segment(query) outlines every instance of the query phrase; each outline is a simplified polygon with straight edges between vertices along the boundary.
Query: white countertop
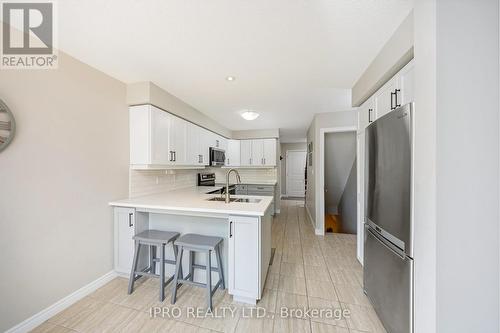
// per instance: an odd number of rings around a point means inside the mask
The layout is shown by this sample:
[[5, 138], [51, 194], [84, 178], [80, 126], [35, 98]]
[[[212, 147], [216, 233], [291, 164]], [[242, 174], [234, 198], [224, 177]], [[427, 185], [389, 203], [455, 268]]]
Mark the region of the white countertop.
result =
[[[273, 180], [271, 181], [241, 181], [241, 183], [239, 184], [246, 185], [270, 185], [275, 186], [277, 183], [277, 181]], [[216, 181], [216, 185], [225, 185], [225, 181], [222, 182]], [[237, 183], [230, 182], [230, 185], [237, 185]]]
[[144, 209], [202, 213], [209, 213], [233, 215], [264, 216], [273, 199], [271, 196], [257, 196], [231, 195], [232, 198], [257, 198], [262, 200], [258, 203], [242, 203], [232, 202], [227, 204], [223, 201], [207, 201], [206, 199], [221, 195], [215, 194], [205, 194], [208, 192], [222, 188], [219, 186], [211, 187], [193, 187], [165, 192], [151, 195], [125, 199], [109, 202], [110, 206], [124, 207]]

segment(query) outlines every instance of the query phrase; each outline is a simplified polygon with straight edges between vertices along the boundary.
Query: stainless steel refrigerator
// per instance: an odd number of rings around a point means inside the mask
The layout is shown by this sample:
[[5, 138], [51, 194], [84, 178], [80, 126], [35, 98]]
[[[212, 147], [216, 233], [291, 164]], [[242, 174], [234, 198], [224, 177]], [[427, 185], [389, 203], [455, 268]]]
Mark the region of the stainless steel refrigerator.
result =
[[366, 130], [366, 151], [365, 182], [366, 193], [365, 204], [364, 265], [364, 290], [387, 331], [391, 333], [400, 333], [413, 332], [413, 243], [412, 210], [412, 180], [413, 102], [402, 106], [381, 117], [369, 125]]

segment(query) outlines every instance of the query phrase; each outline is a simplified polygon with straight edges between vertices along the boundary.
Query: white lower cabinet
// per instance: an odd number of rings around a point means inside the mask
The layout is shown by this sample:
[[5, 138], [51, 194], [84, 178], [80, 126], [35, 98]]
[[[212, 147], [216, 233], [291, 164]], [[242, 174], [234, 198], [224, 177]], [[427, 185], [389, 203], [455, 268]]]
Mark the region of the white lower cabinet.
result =
[[271, 218], [269, 212], [263, 217], [231, 216], [229, 220], [229, 234], [228, 265], [229, 293], [235, 297], [235, 300], [250, 302], [261, 298], [263, 288], [268, 269], [271, 252], [271, 241], [270, 237], [271, 231]]
[[123, 274], [130, 273], [131, 269], [134, 252], [134, 242], [132, 238], [135, 234], [135, 209], [131, 208], [126, 208], [118, 207], [114, 209], [114, 251], [114, 266], [116, 271]]

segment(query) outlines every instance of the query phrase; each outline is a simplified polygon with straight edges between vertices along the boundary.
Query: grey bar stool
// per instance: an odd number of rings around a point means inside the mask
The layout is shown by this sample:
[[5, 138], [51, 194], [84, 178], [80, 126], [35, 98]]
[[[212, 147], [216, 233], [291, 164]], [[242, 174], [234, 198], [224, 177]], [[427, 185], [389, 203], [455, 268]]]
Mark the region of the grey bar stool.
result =
[[[207, 296], [208, 308], [212, 311], [212, 296], [219, 287], [224, 290], [225, 286], [222, 262], [220, 252], [220, 246], [224, 238], [218, 237], [201, 235], [197, 234], [185, 234], [177, 239], [174, 243], [174, 246], [179, 247], [179, 254], [177, 257], [176, 270], [174, 279], [171, 304], [175, 304], [178, 286], [184, 284], [184, 283], [200, 287], [203, 287], [207, 289]], [[189, 251], [189, 272], [187, 276], [183, 278], [182, 269], [182, 258], [184, 250]], [[195, 268], [206, 270], [206, 284], [195, 282], [193, 281]], [[206, 255], [206, 266], [195, 264], [195, 252], [204, 252]], [[217, 271], [219, 275], [219, 280], [213, 289], [211, 287], [211, 271]], [[217, 263], [218, 267], [211, 267], [211, 252], [214, 251], [216, 255]]]
[[[176, 265], [176, 260], [178, 256], [177, 249], [174, 245], [173, 248], [175, 260], [171, 260], [165, 259], [165, 247], [168, 243], [172, 243], [178, 238], [180, 234], [176, 232], [171, 232], [155, 230], [146, 230], [134, 236], [133, 238], [135, 242], [135, 250], [128, 288], [128, 294], [133, 293], [134, 282], [142, 276], [155, 277], [159, 277], [160, 283], [159, 301], [163, 301], [165, 297], [164, 290], [165, 286], [171, 281], [173, 280], [174, 276], [171, 276], [165, 283], [165, 264], [169, 264]], [[138, 270], [138, 260], [142, 244], [149, 246], [149, 266], [141, 270]], [[160, 274], [156, 274], [156, 263], [160, 263]], [[159, 258], [156, 257], [157, 248], [161, 254]], [[182, 266], [181, 268], [181, 275], [182, 273]]]

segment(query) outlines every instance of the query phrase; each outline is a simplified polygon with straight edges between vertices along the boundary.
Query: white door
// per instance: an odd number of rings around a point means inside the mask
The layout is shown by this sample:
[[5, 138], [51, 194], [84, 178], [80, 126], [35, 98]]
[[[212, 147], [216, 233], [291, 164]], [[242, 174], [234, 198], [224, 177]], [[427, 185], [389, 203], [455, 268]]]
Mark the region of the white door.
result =
[[276, 139], [264, 139], [263, 142], [263, 151], [264, 149], [263, 156], [263, 164], [267, 166], [275, 166], [277, 157], [276, 154]]
[[252, 152], [251, 156], [252, 156], [251, 160], [251, 164], [255, 166], [262, 166], [264, 163], [264, 140], [260, 139], [256, 139], [258, 140], [252, 140]]
[[305, 193], [305, 177], [306, 155], [306, 151], [287, 151], [286, 156], [286, 188], [287, 196], [291, 196], [304, 197]]
[[248, 166], [252, 165], [252, 140], [241, 140], [240, 145], [240, 157], [241, 155], [240, 161], [242, 166]]

